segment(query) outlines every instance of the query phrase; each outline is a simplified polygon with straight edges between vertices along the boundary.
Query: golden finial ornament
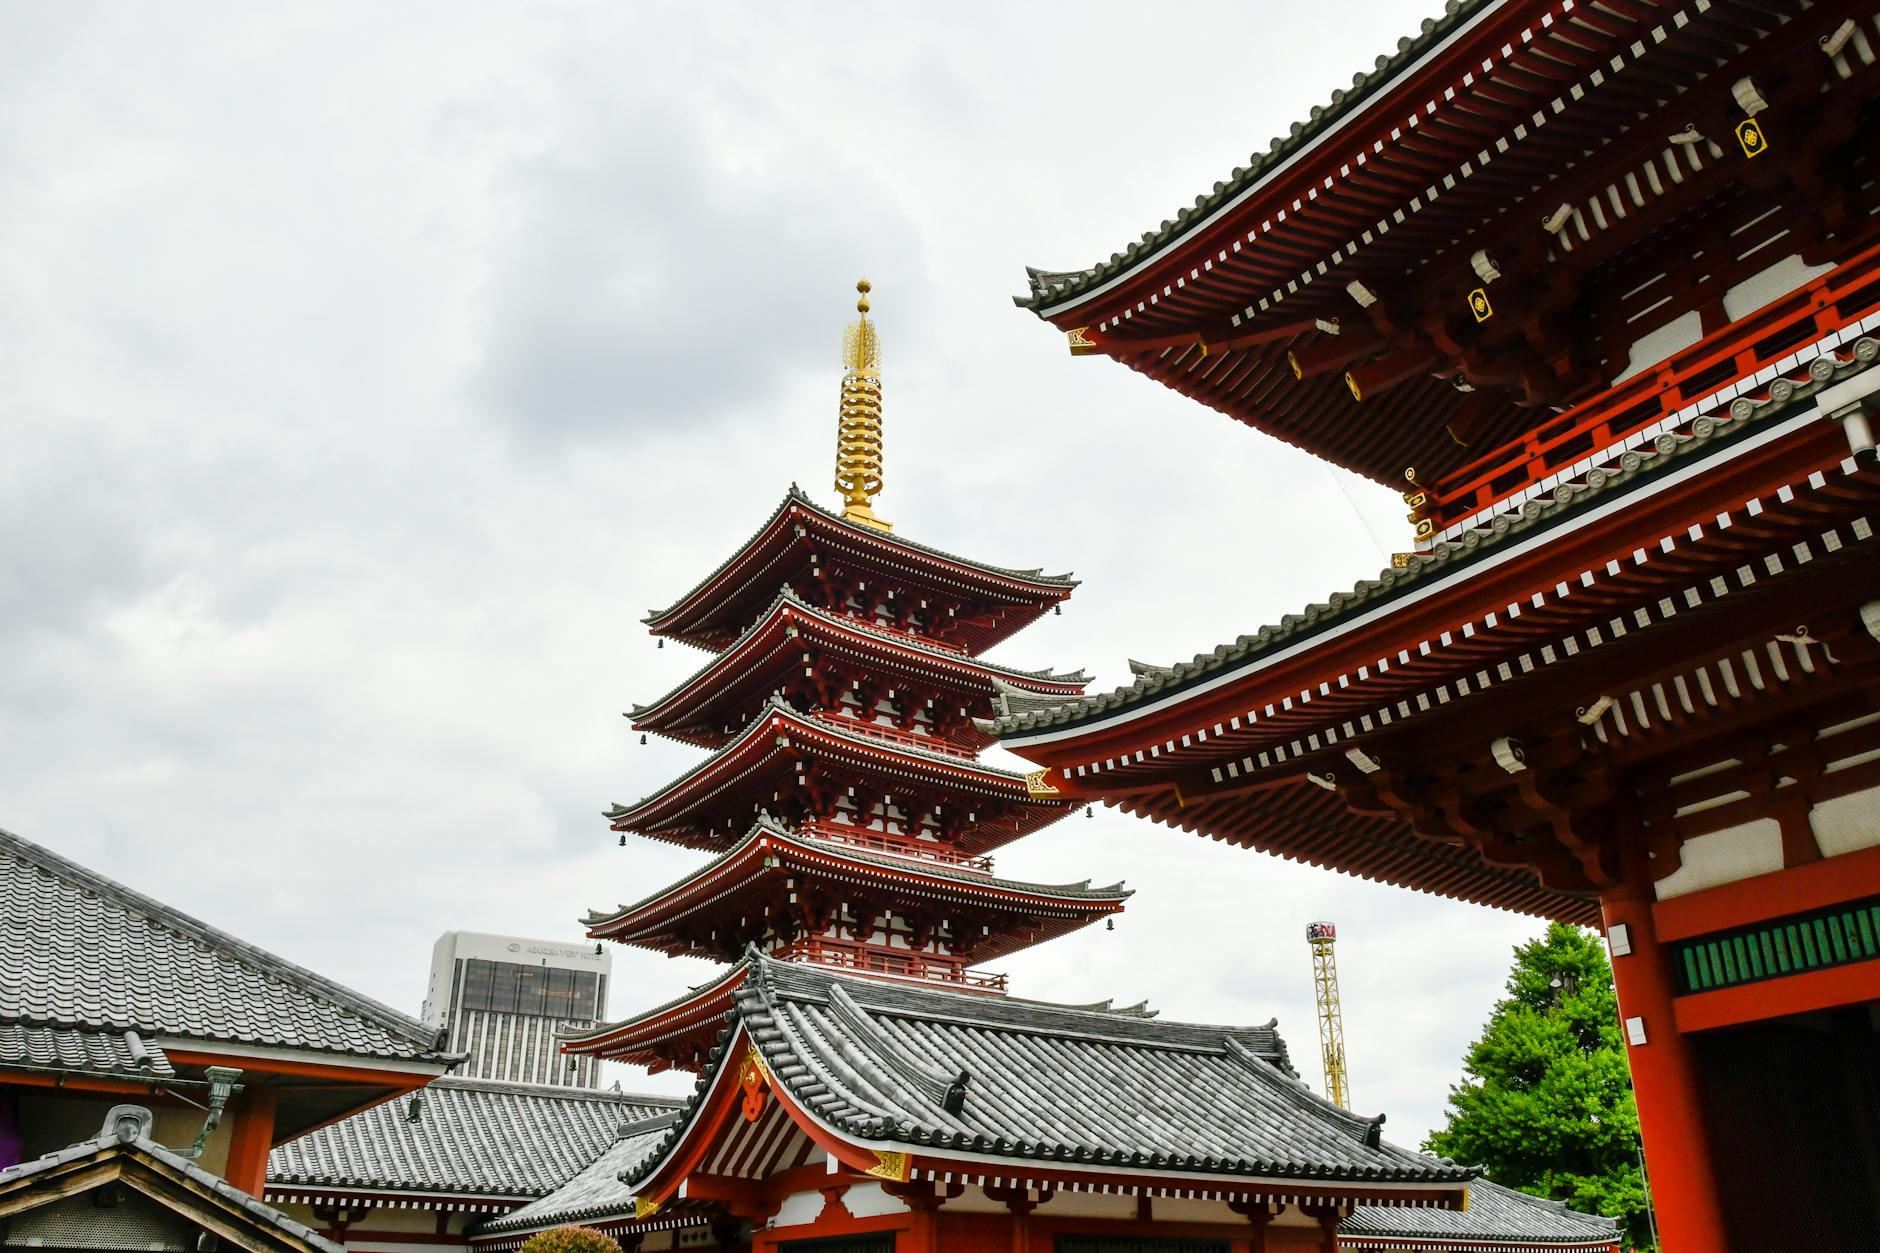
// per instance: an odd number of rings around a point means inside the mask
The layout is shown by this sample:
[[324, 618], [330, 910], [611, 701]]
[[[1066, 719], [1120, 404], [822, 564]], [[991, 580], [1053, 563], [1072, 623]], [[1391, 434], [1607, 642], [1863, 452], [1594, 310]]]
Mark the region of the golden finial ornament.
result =
[[878, 336], [868, 319], [870, 282], [864, 278], [855, 285], [860, 295], [856, 305], [860, 317], [846, 327], [844, 338], [844, 373], [840, 395], [835, 486], [843, 498], [845, 519], [886, 531], [893, 525], [875, 516], [870, 501], [882, 488], [883, 419]]

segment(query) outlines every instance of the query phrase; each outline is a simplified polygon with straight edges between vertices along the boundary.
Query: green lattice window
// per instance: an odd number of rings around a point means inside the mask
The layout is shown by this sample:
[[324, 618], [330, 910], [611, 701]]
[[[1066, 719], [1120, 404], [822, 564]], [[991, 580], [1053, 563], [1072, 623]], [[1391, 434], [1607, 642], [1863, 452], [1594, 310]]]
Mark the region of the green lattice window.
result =
[[1680, 993], [1702, 992], [1880, 958], [1880, 897], [1683, 941], [1674, 946]]

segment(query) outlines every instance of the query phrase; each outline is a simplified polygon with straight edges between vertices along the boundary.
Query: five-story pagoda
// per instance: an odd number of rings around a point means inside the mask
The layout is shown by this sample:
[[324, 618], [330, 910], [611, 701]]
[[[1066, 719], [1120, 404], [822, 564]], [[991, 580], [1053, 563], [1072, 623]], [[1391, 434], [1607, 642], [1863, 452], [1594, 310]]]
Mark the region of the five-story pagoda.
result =
[[653, 633], [709, 652], [705, 665], [663, 697], [630, 711], [634, 727], [711, 750], [702, 763], [636, 803], [607, 811], [616, 829], [717, 854], [698, 870], [635, 904], [587, 917], [591, 937], [733, 963], [725, 974], [673, 1002], [570, 1040], [566, 1050], [650, 1068], [700, 1066], [745, 974], [748, 950], [878, 978], [999, 996], [1006, 981], [974, 968], [1119, 911], [1128, 893], [1118, 886], [1032, 884], [994, 877], [987, 853], [1062, 818], [1073, 808], [1042, 780], [978, 762], [990, 738], [975, 722], [1026, 698], [1060, 700], [1082, 693], [1086, 676], [1010, 669], [979, 655], [1069, 598], [1075, 580], [965, 560], [897, 537], [870, 505], [881, 486], [882, 418], [878, 344], [863, 281], [858, 320], [846, 329], [836, 474], [842, 512], [825, 511], [794, 486], [758, 532], [691, 591], [645, 620]]

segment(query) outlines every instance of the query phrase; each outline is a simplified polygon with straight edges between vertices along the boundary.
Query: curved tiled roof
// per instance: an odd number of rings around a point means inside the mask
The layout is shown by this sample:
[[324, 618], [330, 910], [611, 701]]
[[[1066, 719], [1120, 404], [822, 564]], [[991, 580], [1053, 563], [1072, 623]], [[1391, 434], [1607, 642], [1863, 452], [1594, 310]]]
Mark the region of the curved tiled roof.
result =
[[765, 839], [785, 843], [807, 853], [846, 860], [884, 870], [921, 875], [970, 888], [1010, 891], [1074, 901], [1114, 901], [1134, 894], [1120, 883], [1093, 888], [1088, 880], [1067, 884], [1043, 884], [1005, 879], [960, 865], [877, 851], [853, 845], [801, 836], [767, 815], [752, 826], [743, 840], [696, 870], [636, 902], [619, 906], [611, 912], [592, 911], [580, 921], [590, 929], [636, 914], [665, 899], [678, 896], [683, 887], [711, 876], [724, 864], [741, 857], [754, 841]]
[[1363, 1237], [1400, 1238], [1422, 1237], [1448, 1240], [1598, 1247], [1614, 1244], [1620, 1237], [1617, 1220], [1570, 1210], [1564, 1202], [1551, 1201], [1497, 1185], [1484, 1178], [1471, 1183], [1468, 1211], [1454, 1211], [1423, 1207], [1358, 1206], [1339, 1226], [1340, 1247], [1366, 1248]]
[[619, 1135], [588, 1165], [548, 1195], [480, 1225], [477, 1235], [585, 1222], [600, 1217], [633, 1213], [632, 1194], [620, 1177], [638, 1171], [663, 1141], [665, 1131], [677, 1120], [677, 1113], [669, 1113], [620, 1128]]
[[145, 1042], [136, 1031], [99, 1031], [30, 1025], [14, 1022], [0, 1024], [0, 1065], [34, 1069], [137, 1076], [172, 1077], [177, 1073], [162, 1050]]
[[519, 1084], [467, 1078], [442, 1078], [424, 1088], [415, 1120], [408, 1100], [389, 1101], [277, 1147], [269, 1154], [269, 1188], [311, 1186], [376, 1191], [539, 1197], [555, 1189], [592, 1162], [616, 1138], [622, 1125], [672, 1113], [680, 1102], [661, 1097], [556, 1086]]
[[1242, 667], [1256, 666], [1266, 657], [1436, 581], [1465, 579], [1471, 567], [1498, 551], [1643, 484], [1801, 407], [1818, 391], [1871, 368], [1880, 357], [1880, 340], [1863, 336], [1845, 347], [1850, 359], [1843, 361], [1832, 348], [1796, 364], [1790, 374], [1734, 397], [1686, 423], [1684, 429], [1664, 431], [1611, 454], [1581, 474], [1556, 485], [1548, 495], [1534, 497], [1435, 544], [1429, 552], [1414, 554], [1406, 569], [1385, 569], [1374, 579], [1359, 581], [1350, 592], [1333, 592], [1324, 600], [1182, 663], [1141, 668], [1129, 686], [1063, 701], [1005, 699], [1006, 715], [982, 724], [1004, 738], [1079, 723], [1176, 693]]
[[[1377, 1139], [1378, 1120], [1359, 1117], [1316, 1096], [1284, 1068], [1284, 1047], [1272, 1025], [1247, 1029], [1207, 1026], [923, 989], [882, 986], [752, 955], [752, 972], [736, 996], [736, 1022], [762, 1052], [767, 1070], [798, 1105], [835, 1131], [857, 1141], [907, 1145], [943, 1158], [949, 1151], [1034, 1160], [1061, 1168], [1087, 1165], [1325, 1182], [1465, 1184], [1480, 1172], [1401, 1149]], [[723, 1067], [733, 1032], [719, 1042], [685, 1114], [632, 1183], [646, 1182], [681, 1140]], [[966, 1098], [956, 1113], [947, 1109], [946, 1077], [964, 1073]]]
[[458, 1060], [440, 1051], [440, 1032], [382, 1004], [227, 934], [4, 830], [0, 834], [0, 1021], [76, 1031], [135, 1032], [142, 1038], [177, 1037], [433, 1063]]
[[780, 516], [793, 505], [808, 509], [827, 521], [855, 531], [858, 535], [957, 565], [1015, 581], [1069, 588], [1078, 587], [1078, 581], [1071, 574], [1045, 575], [1040, 568], [1020, 569], [1002, 567], [967, 558], [909, 540], [900, 535], [862, 526], [815, 502], [797, 484], [792, 483], [785, 497], [760, 526], [723, 562], [667, 607], [649, 612], [642, 621], [651, 624], [671, 614], [709, 585], [731, 566], [774, 525]]
[[1293, 123], [1288, 135], [1271, 139], [1267, 152], [1250, 154], [1247, 165], [1232, 171], [1230, 176], [1133, 243], [1085, 270], [1057, 272], [1027, 267], [1028, 293], [1012, 298], [1018, 306], [1041, 311], [1063, 303], [1152, 258], [1255, 187], [1295, 155], [1338, 126], [1474, 16], [1500, 0], [1447, 0], [1442, 16], [1424, 20], [1417, 35], [1399, 38], [1394, 53], [1378, 55], [1371, 71], [1354, 74], [1351, 88], [1333, 90], [1328, 106], [1313, 106], [1306, 120]]

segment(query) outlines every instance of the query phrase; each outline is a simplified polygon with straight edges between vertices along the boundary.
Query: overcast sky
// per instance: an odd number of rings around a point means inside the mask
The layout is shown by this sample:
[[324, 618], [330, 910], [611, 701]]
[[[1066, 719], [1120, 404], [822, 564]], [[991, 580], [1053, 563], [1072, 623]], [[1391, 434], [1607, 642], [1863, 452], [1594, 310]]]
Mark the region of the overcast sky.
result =
[[[1401, 502], [1098, 358], [1071, 359], [1060, 335], [1010, 304], [1027, 264], [1072, 269], [1104, 257], [1193, 199], [1415, 28], [1433, 0], [1216, 5], [475, 5], [8, 5], [0, 21], [0, 824], [405, 1010], [418, 1011], [432, 940], [452, 927], [572, 938], [583, 910], [638, 898], [701, 859], [645, 840], [618, 849], [599, 812], [654, 790], [699, 754], [631, 737], [620, 715], [700, 664], [693, 649], [656, 650], [637, 620], [688, 587], [767, 517], [792, 479], [828, 502], [842, 328], [860, 275], [873, 279], [887, 390], [887, 488], [877, 507], [907, 537], [997, 563], [1074, 570], [1085, 580], [1072, 604], [998, 650], [1016, 665], [1086, 666], [1108, 687], [1128, 680], [1124, 660], [1189, 657], [1375, 573], [1408, 537]], [[1277, 1016], [1303, 1073], [1319, 1081], [1305, 923], [1337, 921], [1354, 1103], [1405, 1144], [1422, 1138], [1533, 921], [1301, 867], [1106, 812], [1062, 823], [1001, 855], [1000, 872], [1035, 880], [1124, 879], [1138, 891], [1123, 919], [1000, 963], [1021, 996], [1151, 1003], [1173, 1018], [1246, 1024]], [[620, 952], [612, 1010], [622, 1015], [667, 999], [713, 968]]]

